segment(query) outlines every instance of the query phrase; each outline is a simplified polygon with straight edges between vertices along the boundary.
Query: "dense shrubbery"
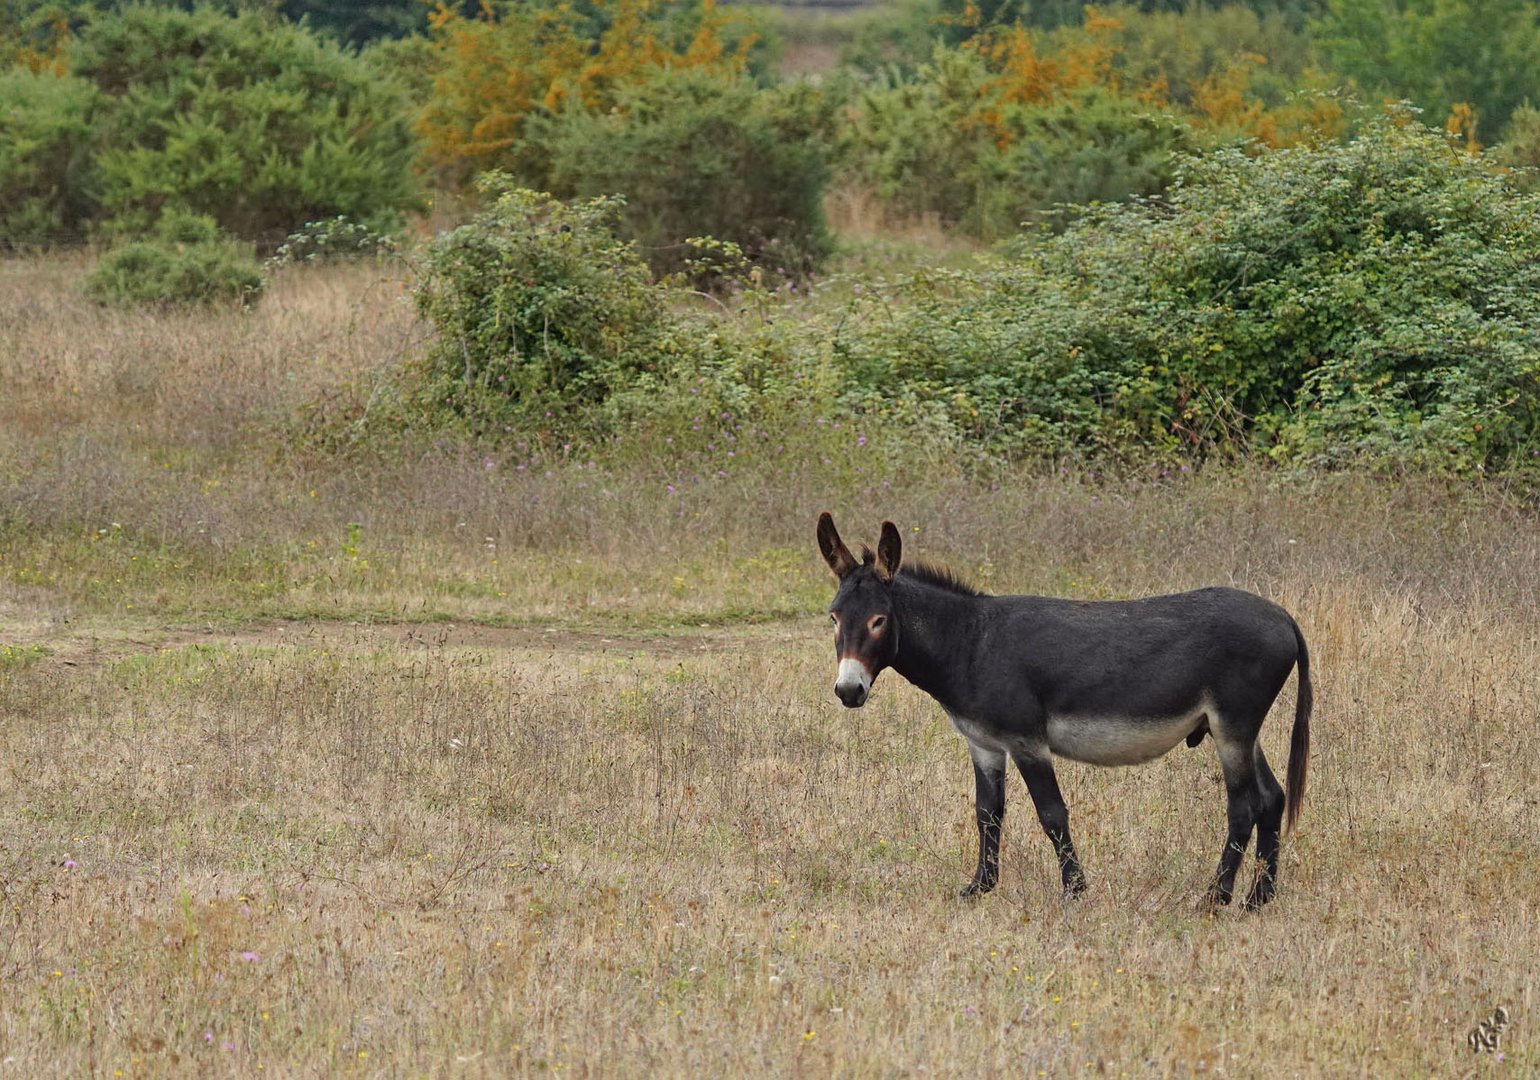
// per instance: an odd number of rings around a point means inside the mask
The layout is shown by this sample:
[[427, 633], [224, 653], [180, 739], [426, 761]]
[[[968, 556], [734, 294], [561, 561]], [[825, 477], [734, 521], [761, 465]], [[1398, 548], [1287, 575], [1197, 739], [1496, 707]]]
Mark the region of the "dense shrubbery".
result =
[[1540, 440], [1540, 203], [1438, 134], [1394, 115], [1347, 144], [1249, 155], [1235, 149], [1184, 160], [1181, 182], [1167, 198], [1107, 206], [981, 271], [930, 272], [898, 283], [873, 300], [856, 300], [833, 336], [785, 331], [773, 320], [703, 320], [685, 314], [666, 285], [650, 285], [636, 251], [607, 231], [618, 208], [604, 201], [567, 206], [524, 192], [502, 190], [493, 209], [436, 246], [420, 304], [440, 328], [432, 368], [444, 400], [482, 432], [615, 422], [617, 401], [630, 418], [668, 412], [667, 385], [752, 410], [756, 392], [770, 391], [778, 399], [832, 400], [846, 413], [926, 429], [1012, 456], [1263, 453], [1295, 462], [1470, 470], [1526, 459]]
[[1516, 108], [1533, 102], [1533, 73], [1540, 68], [1540, 11], [1528, 0], [1325, 0], [1325, 10], [1315, 29], [1335, 71], [1356, 80], [1365, 90], [1411, 99], [1438, 123], [1450, 116], [1453, 127], [1468, 126], [1487, 141], [1501, 135]]
[[0, 75], [0, 189], [0, 247], [28, 244], [45, 245], [76, 234], [94, 213], [99, 193], [99, 181], [89, 147], [90, 134], [98, 96], [93, 86], [84, 80], [37, 72], [20, 66]]
[[[374, 45], [363, 56], [271, 15], [94, 2], [56, 18], [31, 0], [0, 6], [0, 242], [15, 247], [75, 236], [142, 240], [108, 253], [89, 286], [103, 302], [188, 303], [261, 292], [250, 251], [223, 237], [289, 242], [274, 265], [369, 248], [417, 202], [419, 165], [449, 190], [439, 212], [453, 218], [478, 171], [502, 170], [482, 188], [481, 214], [427, 251], [418, 305], [439, 331], [418, 383], [391, 398], [400, 425], [453, 421], [480, 434], [584, 434], [678, 415], [709, 401], [738, 416], [762, 400], [827, 402], [1011, 455], [1264, 452], [1291, 461], [1470, 469], [1503, 464], [1537, 450], [1540, 312], [1535, 201], [1540, 124], [1520, 93], [1540, 47], [1534, 12], [1503, 0], [1486, 53], [1469, 49], [1470, 0], [1403, 0], [1397, 21], [1366, 0], [1325, 0], [1314, 22], [1294, 3], [1174, 11], [1170, 2], [1107, 8], [910, 0], [902, 21], [868, 52], [895, 61], [813, 82], [776, 82], [744, 21], [704, 0], [657, 6], [648, 0], [455, 4], [433, 14], [428, 35]], [[935, 272], [870, 292], [818, 333], [777, 312], [769, 283], [808, 285], [832, 244], [821, 213], [831, 175], [866, 221], [928, 219], [981, 240], [1015, 240], [1010, 253], [973, 272]], [[1364, 96], [1411, 91], [1456, 141], [1401, 117], [1376, 122], [1322, 59], [1358, 74]], [[303, 1], [342, 32], [366, 38], [389, 29], [342, 29], [350, 13]], [[410, 12], [381, 9], [401, 29]]]
[[485, 6], [478, 18], [467, 18], [443, 7], [433, 21], [433, 40], [441, 59], [436, 82], [419, 124], [431, 161], [443, 176], [463, 181], [487, 169], [528, 177], [540, 176], [539, 146], [525, 143], [526, 126], [531, 117], [571, 109], [602, 113], [618, 107], [618, 96], [664, 69], [690, 69], [733, 79], [746, 71], [753, 38], [738, 20], [719, 13], [711, 0], [659, 5], [642, 0], [588, 0], [581, 4], [514, 4]]
[[147, 234], [167, 209], [209, 215], [228, 233], [272, 242], [304, 222], [338, 214], [377, 225], [394, 224], [421, 201], [412, 166], [417, 150], [400, 93], [357, 57], [303, 29], [249, 12], [231, 16], [205, 6], [190, 10], [134, 5], [91, 13], [78, 38], [69, 39], [53, 67], [18, 64], [0, 78], [0, 241], [72, 239], [95, 228], [119, 237]]
[[271, 22], [252, 12], [230, 17], [205, 6], [189, 11], [132, 5], [94, 20], [71, 56], [71, 69], [94, 84], [103, 96], [99, 126], [103, 208], [117, 230], [132, 233], [147, 229], [167, 205], [213, 217], [224, 230], [246, 237], [276, 239], [306, 221], [341, 214], [366, 222], [388, 221], [418, 202], [410, 165], [416, 151], [398, 95], [353, 56], [299, 28]]
[[602, 114], [576, 108], [533, 118], [525, 142], [541, 165], [540, 185], [564, 197], [590, 197], [619, 192], [626, 197], [620, 220], [656, 272], [680, 270], [690, 256], [689, 237], [707, 235], [737, 244], [749, 260], [787, 277], [801, 277], [818, 266], [830, 247], [821, 209], [827, 175], [822, 133], [827, 118], [817, 92], [807, 88], [765, 92], [743, 79], [729, 81], [697, 70], [659, 70], [646, 80], [618, 94], [615, 108]]
[[[1012, 235], [1023, 222], [1070, 220], [1080, 205], [1159, 193], [1170, 183], [1176, 155], [1195, 149], [1246, 142], [1275, 147], [1335, 138], [1347, 128], [1347, 115], [1335, 96], [1312, 92], [1320, 83], [1298, 34], [1246, 11], [1198, 12], [1179, 20], [1118, 8], [1116, 16], [1094, 11], [1085, 25], [1037, 35], [1018, 25], [981, 31], [962, 46], [936, 47], [926, 64], [875, 78], [853, 109], [853, 130], [844, 141], [847, 181], [865, 185], [898, 214], [928, 214], [986, 240]], [[1243, 51], [1247, 43], [1276, 44], [1285, 59], [1284, 71], [1270, 72], [1263, 57]]]
[[101, 303], [119, 306], [149, 305], [182, 306], [228, 301], [252, 305], [261, 295], [265, 282], [248, 245], [222, 236], [213, 218], [176, 212], [161, 216], [151, 237], [120, 245], [106, 253], [84, 283], [87, 294]]
[[706, 234], [737, 243], [751, 260], [795, 277], [815, 267], [829, 248], [822, 215], [829, 106], [809, 87], [763, 88], [748, 78], [750, 35], [707, 3], [654, 7], [631, 0], [568, 9], [509, 8], [490, 20], [445, 19], [437, 32], [446, 60], [423, 124], [431, 158], [448, 177], [482, 166], [502, 169], [529, 185], [572, 199], [619, 193], [626, 199], [621, 225], [658, 272], [677, 270], [687, 254], [686, 239]]
[[837, 347], [861, 389], [853, 392], [867, 408], [899, 413], [919, 402], [942, 410], [968, 437], [1009, 450], [1042, 454], [1151, 447], [1267, 451], [1278, 457], [1330, 465], [1364, 457], [1378, 463], [1464, 469], [1508, 462], [1540, 445], [1540, 265], [1540, 202], [1518, 194], [1483, 163], [1449, 146], [1443, 137], [1398, 118], [1380, 122], [1345, 146], [1279, 151], [1256, 158], [1228, 150], [1188, 162], [1182, 183], [1167, 200], [1109, 207], [988, 273], [952, 275], [923, 292], [894, 321], [853, 321]]
[[616, 238], [612, 230], [622, 205], [606, 197], [569, 205], [516, 186], [494, 173], [481, 184], [491, 203], [473, 221], [440, 238], [428, 251], [416, 301], [439, 332], [428, 361], [432, 397], [480, 431], [495, 431], [514, 425], [556, 426], [600, 402], [658, 361], [665, 316], [661, 298], [633, 244]]

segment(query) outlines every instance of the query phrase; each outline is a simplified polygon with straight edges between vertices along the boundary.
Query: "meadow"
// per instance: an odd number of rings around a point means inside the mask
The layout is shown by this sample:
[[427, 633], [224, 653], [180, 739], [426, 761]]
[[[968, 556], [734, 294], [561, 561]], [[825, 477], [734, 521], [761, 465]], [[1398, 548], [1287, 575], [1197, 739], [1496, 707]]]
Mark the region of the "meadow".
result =
[[[425, 341], [404, 271], [387, 263], [283, 271], [253, 311], [113, 311], [79, 298], [84, 256], [0, 261], [0, 870], [0, 1076], [525, 1075], [1527, 1076], [1540, 1071], [1540, 725], [1540, 530], [1532, 493], [1494, 481], [1151, 464], [1099, 476], [1082, 467], [1012, 466], [835, 422], [753, 433], [763, 450], [668, 461], [650, 441], [527, 452], [448, 438], [375, 455], [309, 446], [306, 420], [369, 398]], [[1119, 598], [1222, 582], [1258, 591], [1291, 609], [1309, 639], [1316, 696], [1310, 787], [1274, 904], [1260, 914], [1197, 911], [1224, 832], [1223, 788], [1211, 741], [1136, 769], [1059, 768], [1090, 891], [1067, 905], [1022, 784], [1010, 782], [1000, 889], [979, 904], [956, 900], [975, 858], [971, 774], [964, 745], [933, 703], [889, 673], [861, 711], [838, 706], [826, 605], [834, 589], [812, 538], [823, 508], [852, 540], [898, 521], [907, 547], [991, 591]], [[1466, 1035], [1500, 1004], [1511, 1016], [1499, 1053], [1472, 1053]], [[1291, 678], [1262, 737], [1281, 772], [1295, 687]]]

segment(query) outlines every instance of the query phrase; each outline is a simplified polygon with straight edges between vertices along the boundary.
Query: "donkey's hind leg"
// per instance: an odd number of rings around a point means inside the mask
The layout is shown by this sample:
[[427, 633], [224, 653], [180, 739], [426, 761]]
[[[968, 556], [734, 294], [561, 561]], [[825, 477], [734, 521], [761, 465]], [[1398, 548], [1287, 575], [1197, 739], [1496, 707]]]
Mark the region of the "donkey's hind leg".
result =
[[1245, 902], [1246, 908], [1254, 910], [1271, 900], [1275, 894], [1278, 875], [1281, 825], [1285, 807], [1285, 796], [1258, 743], [1255, 747], [1256, 776], [1259, 793], [1259, 807], [1256, 824], [1257, 836], [1257, 855], [1260, 864], [1256, 878]]
[[1249, 845], [1260, 807], [1261, 795], [1257, 781], [1255, 728], [1249, 725], [1238, 732], [1227, 730], [1222, 733], [1211, 726], [1219, 752], [1226, 787], [1228, 830], [1216, 877], [1205, 899], [1205, 908], [1229, 904], [1232, 898], [1235, 879]]

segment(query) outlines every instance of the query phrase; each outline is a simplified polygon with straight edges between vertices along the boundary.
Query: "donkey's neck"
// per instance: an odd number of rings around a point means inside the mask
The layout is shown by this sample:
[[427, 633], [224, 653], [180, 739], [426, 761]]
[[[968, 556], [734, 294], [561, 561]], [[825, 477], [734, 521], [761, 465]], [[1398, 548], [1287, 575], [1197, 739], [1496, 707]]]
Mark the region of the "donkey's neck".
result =
[[971, 672], [973, 652], [981, 610], [989, 598], [960, 593], [939, 586], [906, 578], [901, 574], [894, 581], [892, 593], [899, 631], [897, 652], [891, 666], [899, 674], [935, 699], [950, 712], [966, 716], [973, 686]]

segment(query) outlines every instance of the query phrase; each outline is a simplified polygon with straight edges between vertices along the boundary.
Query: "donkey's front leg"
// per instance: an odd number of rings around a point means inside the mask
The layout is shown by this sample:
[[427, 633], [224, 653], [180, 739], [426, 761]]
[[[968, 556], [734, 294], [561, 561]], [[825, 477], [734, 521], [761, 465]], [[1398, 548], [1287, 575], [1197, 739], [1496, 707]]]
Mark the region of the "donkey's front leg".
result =
[[1035, 805], [1040, 823], [1053, 845], [1060, 867], [1064, 892], [1067, 897], [1076, 897], [1085, 891], [1086, 881], [1070, 837], [1068, 811], [1058, 786], [1050, 752], [1045, 746], [1029, 748], [1026, 752], [1013, 752], [1012, 756], [1026, 782]]
[[969, 748], [973, 763], [976, 788], [976, 815], [979, 838], [978, 863], [972, 879], [960, 894], [963, 899], [971, 899], [994, 890], [998, 880], [1000, 835], [1005, 808], [1005, 753], [983, 748], [971, 742]]

